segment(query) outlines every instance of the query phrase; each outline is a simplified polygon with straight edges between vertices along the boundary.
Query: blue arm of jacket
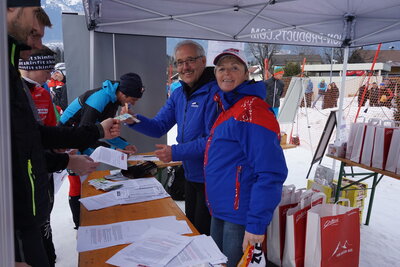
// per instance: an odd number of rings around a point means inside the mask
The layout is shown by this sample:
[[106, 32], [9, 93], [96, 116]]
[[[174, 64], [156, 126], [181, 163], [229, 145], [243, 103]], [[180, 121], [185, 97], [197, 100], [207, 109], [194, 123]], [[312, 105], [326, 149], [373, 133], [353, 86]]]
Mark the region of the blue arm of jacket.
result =
[[276, 133], [259, 125], [247, 123], [246, 127], [237, 127], [238, 139], [242, 149], [247, 156], [248, 162], [254, 171], [255, 178], [255, 182], [251, 188], [249, 208], [247, 215], [246, 231], [255, 234], [264, 234], [266, 228], [272, 219], [273, 213], [281, 198], [282, 186], [287, 176], [288, 172], [282, 148]]

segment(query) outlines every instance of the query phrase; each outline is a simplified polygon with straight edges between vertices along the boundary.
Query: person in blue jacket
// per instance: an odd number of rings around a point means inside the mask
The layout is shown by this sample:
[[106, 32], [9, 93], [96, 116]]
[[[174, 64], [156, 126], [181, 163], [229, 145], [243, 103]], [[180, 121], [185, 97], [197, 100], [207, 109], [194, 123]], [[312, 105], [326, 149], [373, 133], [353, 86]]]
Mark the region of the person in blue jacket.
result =
[[[209, 234], [210, 224], [210, 216], [205, 202], [203, 162], [206, 139], [218, 113], [217, 106], [213, 99], [215, 93], [219, 90], [216, 83], [213, 68], [206, 68], [206, 59], [204, 50], [201, 45], [193, 41], [186, 40], [177, 44], [175, 48], [175, 63], [181, 79], [180, 86], [175, 89], [165, 104], [154, 118], [150, 119], [142, 115], [134, 115], [142, 122], [133, 124], [128, 124], [130, 128], [149, 136], [159, 138], [167, 133], [177, 123], [177, 145], [156, 145], [155, 155], [164, 162], [177, 161], [182, 161], [186, 178], [185, 191], [185, 214], [201, 234]], [[124, 108], [122, 113], [127, 112]]]
[[[126, 104], [133, 105], [143, 96], [144, 88], [140, 76], [135, 73], [126, 73], [120, 77], [120, 82], [107, 80], [103, 82], [102, 87], [97, 89], [89, 90], [74, 100], [72, 102], [63, 113], [60, 119], [60, 125], [65, 126], [80, 126], [91, 125], [108, 118], [114, 118], [119, 107]], [[69, 203], [75, 226], [78, 230], [80, 218], [80, 204], [81, 184], [80, 177], [73, 173], [69, 173], [70, 188], [69, 193]], [[107, 141], [107, 143], [98, 141], [96, 144], [81, 151], [83, 154], [90, 155], [96, 147], [101, 145], [107, 147], [111, 146], [125, 153], [135, 153], [137, 148], [119, 137]]]
[[267, 227], [271, 220], [274, 210], [280, 201], [283, 182], [285, 181], [288, 171], [279, 138], [279, 125], [270, 106], [265, 101], [265, 86], [263, 82], [248, 81], [248, 70], [243, 51], [231, 48], [223, 51], [214, 60], [216, 77], [220, 90], [216, 99], [222, 110], [211, 130], [206, 147], [204, 165], [207, 202], [212, 217], [211, 228], [211, 235], [221, 250], [228, 258], [228, 267], [236, 266], [247, 246], [262, 243]]

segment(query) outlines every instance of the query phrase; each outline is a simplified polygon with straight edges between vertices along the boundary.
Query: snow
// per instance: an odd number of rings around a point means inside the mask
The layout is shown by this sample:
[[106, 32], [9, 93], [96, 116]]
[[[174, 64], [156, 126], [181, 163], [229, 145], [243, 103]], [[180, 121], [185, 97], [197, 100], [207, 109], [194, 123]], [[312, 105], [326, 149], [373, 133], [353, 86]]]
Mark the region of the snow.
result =
[[[400, 213], [397, 208], [397, 200], [400, 190], [400, 181], [384, 176], [376, 189], [369, 226], [361, 225], [361, 242], [360, 267], [386, 267], [400, 266], [400, 232], [397, 227], [400, 221]], [[310, 128], [307, 127], [307, 117], [304, 107], [299, 113], [299, 121], [293, 126], [293, 133], [299, 134], [301, 144], [298, 148], [284, 150], [289, 172], [286, 184], [294, 184], [299, 188], [306, 187], [306, 176], [312, 159], [311, 144], [314, 150], [317, 145], [328, 115], [331, 110], [307, 109]], [[68, 202], [68, 181], [67, 178], [55, 198], [55, 204], [52, 215], [53, 237], [56, 249], [57, 259], [56, 267], [77, 267], [78, 257], [76, 250], [76, 232], [73, 228], [73, 224]], [[388, 108], [369, 108], [367, 113], [361, 112], [365, 117], [381, 117], [382, 119], [392, 112]], [[337, 178], [339, 163], [325, 156], [321, 164], [332, 168], [334, 164]], [[348, 122], [354, 120], [355, 111], [346, 109], [344, 113]], [[364, 223], [369, 202], [370, 190], [364, 209], [363, 221]], [[280, 127], [290, 135], [292, 125], [284, 125]], [[174, 143], [174, 132], [169, 137], [169, 143]], [[349, 97], [345, 102], [345, 107], [353, 100]], [[372, 180], [367, 178], [366, 182], [371, 186]], [[182, 201], [178, 205], [182, 208]], [[310, 129], [311, 140], [308, 133]], [[310, 176], [314, 173], [314, 167]]]

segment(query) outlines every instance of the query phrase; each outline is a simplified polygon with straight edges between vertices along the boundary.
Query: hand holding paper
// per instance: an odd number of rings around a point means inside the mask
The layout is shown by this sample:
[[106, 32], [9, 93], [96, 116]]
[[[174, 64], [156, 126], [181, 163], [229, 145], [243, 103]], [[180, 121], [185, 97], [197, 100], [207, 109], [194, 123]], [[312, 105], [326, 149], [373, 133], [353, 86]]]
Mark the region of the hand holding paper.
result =
[[94, 161], [101, 162], [118, 168], [126, 170], [127, 168], [127, 155], [121, 152], [108, 148], [102, 146], [98, 146], [95, 150], [90, 156]]

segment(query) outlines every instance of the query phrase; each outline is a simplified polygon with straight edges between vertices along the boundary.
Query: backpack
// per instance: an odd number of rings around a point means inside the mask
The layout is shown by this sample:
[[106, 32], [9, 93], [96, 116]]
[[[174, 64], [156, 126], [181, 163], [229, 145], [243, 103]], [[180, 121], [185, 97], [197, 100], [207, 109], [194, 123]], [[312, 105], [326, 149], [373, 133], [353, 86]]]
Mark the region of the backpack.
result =
[[170, 195], [173, 200], [185, 200], [185, 185], [186, 179], [185, 179], [183, 166], [176, 166], [172, 167], [168, 167], [167, 174], [167, 179], [166, 190]]

